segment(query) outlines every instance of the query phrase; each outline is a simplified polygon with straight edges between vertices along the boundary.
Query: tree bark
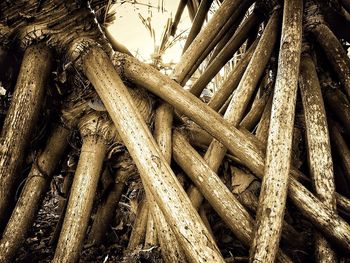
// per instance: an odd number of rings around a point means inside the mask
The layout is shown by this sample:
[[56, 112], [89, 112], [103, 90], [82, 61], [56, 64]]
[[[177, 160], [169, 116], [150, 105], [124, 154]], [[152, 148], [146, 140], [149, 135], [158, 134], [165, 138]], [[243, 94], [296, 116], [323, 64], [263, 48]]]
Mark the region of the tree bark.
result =
[[258, 25], [261, 20], [257, 14], [252, 13], [243, 23], [237, 30], [230, 40], [227, 43], [223, 49], [215, 57], [205, 70], [192, 86], [189, 91], [196, 96], [199, 96], [203, 90], [212, 79], [220, 70], [232, 57], [244, 42], [247, 38], [251, 29]]
[[[246, 210], [233, 195], [216, 174], [204, 161], [200, 156], [190, 145], [182, 134], [177, 131], [174, 131], [173, 136], [173, 152], [175, 161], [177, 162], [201, 191], [208, 202], [212, 205], [215, 210], [244, 245], [249, 247], [251, 244], [253, 231], [254, 221]], [[279, 259], [280, 262], [293, 262], [281, 252]]]
[[222, 107], [225, 102], [237, 87], [250, 61], [254, 53], [258, 41], [255, 41], [255, 42], [243, 56], [243, 58], [238, 62], [236, 66], [229, 74], [223, 83], [218, 91], [214, 93], [209, 102], [208, 101], [208, 106], [217, 111]]
[[178, 83], [183, 84], [186, 77], [196, 63], [202, 63], [198, 61], [198, 60], [206, 48], [211, 42], [215, 37], [225, 23], [229, 18], [233, 19], [233, 18], [237, 19], [240, 14], [246, 9], [242, 8], [248, 3], [251, 4], [253, 0], [246, 0], [242, 3], [237, 0], [229, 0], [225, 1], [215, 13], [208, 23], [205, 28], [203, 28], [182, 56], [179, 62], [176, 66], [173, 72], [173, 77]]
[[175, 233], [187, 256], [190, 260], [199, 262], [213, 260], [220, 262], [224, 262], [215, 243], [201, 221], [198, 215], [191, 205], [190, 201], [164, 158], [160, 152], [151, 134], [131, 100], [130, 96], [121, 80], [115, 71], [107, 55], [99, 47], [92, 47], [83, 58], [83, 68], [86, 75], [96, 89], [112, 119], [120, 136], [127, 147], [136, 164], [140, 173], [143, 184], [149, 188], [171, 227]]
[[188, 48], [200, 31], [204, 22], [213, 0], [205, 0], [201, 1], [198, 11], [194, 19], [189, 33], [186, 40], [183, 50], [184, 52]]
[[281, 42], [277, 74], [273, 100], [267, 150], [264, 175], [259, 200], [259, 208], [257, 214], [257, 226], [253, 243], [250, 252], [250, 260], [253, 262], [274, 262], [280, 238], [288, 187], [288, 183], [290, 168], [292, 136], [294, 120], [294, 116], [300, 60], [302, 31], [302, 1], [298, 0], [286, 0], [284, 5]]
[[146, 229], [147, 221], [149, 214], [149, 209], [148, 202], [144, 198], [139, 204], [137, 211], [135, 220], [133, 226], [133, 227], [127, 248], [127, 252], [131, 252], [135, 250], [142, 242], [144, 238], [146, 233]]
[[75, 173], [65, 216], [61, 232], [56, 249], [53, 262], [78, 262], [80, 251], [82, 247], [86, 232], [96, 190], [107, 148], [106, 143], [111, 140], [110, 135], [106, 133], [109, 123], [98, 114], [92, 113], [83, 117], [79, 124], [80, 131], [83, 138], [83, 143], [77, 169]]
[[[301, 93], [304, 111], [306, 125], [306, 129], [308, 152], [308, 159], [310, 175], [312, 179], [315, 191], [317, 196], [330, 211], [336, 212], [335, 187], [333, 173], [333, 165], [329, 137], [328, 129], [325, 110], [320, 87], [315, 66], [309, 54], [303, 53], [300, 70], [299, 85]], [[316, 237], [316, 259], [320, 262], [337, 262], [336, 254], [325, 238], [317, 232]]]
[[0, 233], [3, 230], [10, 214], [10, 208], [12, 200], [12, 193], [24, 156], [24, 152], [29, 142], [38, 117], [40, 108], [45, 94], [45, 87], [51, 68], [51, 53], [48, 47], [42, 44], [28, 47], [25, 52], [16, 85], [11, 104], [7, 114], [0, 138], [1, 143], [0, 162]]
[[11, 262], [17, 250], [24, 242], [28, 231], [33, 223], [42, 199], [48, 188], [52, 174], [57, 164], [62, 157], [65, 149], [68, 143], [68, 138], [70, 131], [65, 128], [60, 126], [56, 126], [51, 134], [44, 150], [40, 155], [36, 163], [32, 167], [18, 201], [1, 238], [0, 245], [0, 262]]

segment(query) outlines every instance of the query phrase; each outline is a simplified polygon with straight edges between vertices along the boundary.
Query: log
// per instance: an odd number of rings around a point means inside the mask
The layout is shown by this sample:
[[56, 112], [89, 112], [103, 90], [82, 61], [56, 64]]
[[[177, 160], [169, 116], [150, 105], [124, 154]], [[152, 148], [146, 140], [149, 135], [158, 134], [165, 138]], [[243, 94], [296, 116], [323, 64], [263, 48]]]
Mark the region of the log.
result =
[[198, 60], [206, 48], [212, 41], [221, 28], [229, 18], [233, 19], [233, 18], [237, 19], [240, 14], [245, 12], [245, 8], [244, 7], [249, 3], [248, 7], [253, 1], [251, 0], [244, 0], [243, 2], [236, 0], [229, 0], [224, 2], [209, 21], [205, 28], [203, 28], [182, 56], [179, 62], [173, 71], [172, 78], [176, 80], [178, 83], [183, 84], [186, 77], [193, 67], [195, 63], [200, 63]]
[[45, 148], [38, 158], [36, 162], [32, 167], [27, 178], [23, 189], [2, 236], [0, 242], [0, 263], [11, 262], [16, 252], [20, 246], [22, 246], [27, 236], [27, 233], [34, 222], [37, 213], [45, 193], [48, 190], [52, 175], [55, 169], [57, 164], [63, 156], [64, 151], [68, 143], [68, 138], [70, 131], [61, 126], [57, 125], [53, 129]]
[[208, 84], [212, 79], [221, 69], [232, 57], [244, 42], [247, 38], [251, 29], [255, 27], [261, 22], [261, 18], [255, 13], [252, 13], [242, 24], [237, 30], [230, 40], [227, 43], [223, 49], [215, 57], [201, 75], [194, 83], [190, 89], [190, 92], [196, 96], [199, 96], [203, 90]]
[[[179, 84], [158, 72], [157, 70], [137, 60], [118, 53], [119, 58], [123, 63], [123, 71], [126, 77], [136, 84], [144, 87], [170, 104], [176, 109], [183, 113], [197, 123], [210, 134], [219, 141], [259, 178], [263, 178], [264, 160], [264, 155], [255, 144], [252, 140], [248, 138], [241, 132], [227, 123], [223, 118], [197, 98], [182, 88]], [[289, 192], [290, 197], [296, 205], [308, 219], [314, 223], [317, 228], [327, 235], [327, 237], [344, 249], [350, 249], [350, 228], [344, 220], [338, 216], [332, 214], [301, 184], [294, 178], [304, 178], [301, 173], [294, 169], [291, 172], [291, 181], [295, 182], [290, 184]], [[342, 232], [332, 230], [341, 225]], [[322, 215], [320, 218], [318, 214]]]
[[[278, 13], [274, 12], [270, 19], [268, 24], [259, 42], [251, 60], [237, 88], [234, 93], [224, 117], [231, 125], [238, 126], [249, 102], [269, 60], [277, 38]], [[217, 172], [222, 161], [226, 153], [226, 149], [218, 140], [213, 140], [208, 149], [204, 157], [210, 168], [215, 172]], [[199, 195], [199, 190], [195, 195], [195, 191], [193, 188], [190, 193], [192, 202], [198, 204], [202, 198]]]
[[350, 134], [350, 105], [349, 101], [346, 96], [339, 88], [325, 87], [323, 90], [323, 95], [325, 99], [327, 107], [332, 111], [340, 122], [341, 122], [347, 133], [348, 134]]
[[201, 262], [211, 260], [219, 262], [224, 262], [214, 241], [204, 226], [174, 174], [159, 150], [148, 128], [137, 110], [133, 104], [128, 92], [115, 70], [106, 53], [98, 47], [91, 47], [83, 58], [83, 68], [84, 72], [97, 91], [113, 121], [120, 136], [125, 144], [137, 167], [140, 173], [143, 184], [149, 188], [157, 203], [177, 237], [188, 258], [193, 261]]
[[[182, 134], [177, 131], [173, 131], [173, 152], [175, 161], [177, 162], [201, 191], [206, 199], [220, 216], [224, 220], [235, 235], [244, 245], [248, 247], [251, 245], [254, 222], [252, 218], [243, 206], [238, 201], [217, 175], [201, 157], [190, 145]], [[281, 262], [293, 262], [281, 252], [279, 260]]]
[[276, 81], [274, 92], [266, 158], [264, 174], [259, 200], [259, 207], [257, 213], [257, 226], [253, 243], [250, 252], [250, 260], [253, 262], [274, 262], [280, 238], [286, 200], [290, 167], [292, 136], [299, 69], [301, 48], [302, 26], [302, 1], [298, 0], [294, 1], [284, 1], [282, 29], [279, 58]]
[[328, 60], [332, 66], [338, 77], [340, 81], [343, 85], [344, 90], [347, 95], [348, 99], [350, 99], [350, 59], [347, 54], [347, 53], [337, 38], [325, 23], [321, 14], [316, 4], [310, 1], [306, 8], [306, 24], [305, 26], [307, 31], [311, 32], [311, 33], [321, 47]]
[[79, 127], [83, 142], [78, 164], [73, 181], [69, 198], [67, 208], [61, 232], [55, 252], [53, 262], [77, 262], [78, 260], [85, 236], [96, 190], [107, 148], [107, 144], [111, 139], [108, 129], [110, 123], [99, 114], [91, 113], [81, 119], [79, 123]]
[[229, 97], [232, 93], [237, 87], [252, 57], [258, 41], [255, 41], [255, 42], [243, 56], [243, 57], [238, 63], [235, 68], [231, 71], [223, 83], [218, 91], [214, 93], [209, 102], [208, 101], [208, 106], [212, 108], [213, 110], [218, 111]]
[[186, 50], [198, 34], [200, 31], [204, 22], [213, 0], [202, 0], [200, 4], [197, 12], [193, 21], [190, 31], [188, 35], [184, 46], [183, 51], [187, 51]]
[[[161, 253], [163, 258], [166, 262], [185, 261], [185, 257], [181, 248], [173, 232], [167, 222], [164, 216], [159, 207], [156, 203], [152, 195], [149, 193], [150, 203], [150, 212], [151, 216], [153, 216], [155, 223], [159, 241], [161, 248]], [[168, 164], [170, 165], [171, 161], [172, 151], [172, 133], [173, 109], [169, 104], [163, 103], [157, 108], [155, 115], [154, 130], [154, 136], [159, 148]]]
[[48, 47], [43, 44], [40, 44], [26, 48], [17, 81], [11, 104], [4, 123], [0, 137], [1, 144], [0, 159], [0, 233], [2, 232], [11, 213], [10, 208], [12, 201], [13, 188], [18, 178], [24, 155], [27, 146], [30, 139], [37, 120], [42, 102], [44, 98], [46, 82], [50, 73], [52, 56]]
[[126, 251], [129, 253], [133, 251], [141, 244], [144, 239], [146, 233], [146, 229], [147, 221], [149, 214], [148, 203], [145, 198], [139, 203], [138, 208], [136, 213], [136, 217], [134, 222], [133, 227]]
[[[299, 82], [304, 112], [306, 127], [309, 169], [316, 195], [325, 206], [332, 212], [336, 212], [335, 187], [333, 172], [333, 164], [328, 130], [326, 114], [320, 86], [317, 75], [315, 66], [310, 55], [306, 52], [301, 56], [301, 61]], [[331, 246], [323, 236], [318, 233], [316, 235], [316, 250], [315, 255], [318, 262], [337, 262], [336, 254]]]
[[170, 32], [171, 36], [174, 36], [176, 32], [177, 28], [178, 25], [181, 19], [182, 14], [186, 5], [188, 1], [189, 0], [180, 0], [175, 16], [174, 20], [171, 27], [171, 31]]

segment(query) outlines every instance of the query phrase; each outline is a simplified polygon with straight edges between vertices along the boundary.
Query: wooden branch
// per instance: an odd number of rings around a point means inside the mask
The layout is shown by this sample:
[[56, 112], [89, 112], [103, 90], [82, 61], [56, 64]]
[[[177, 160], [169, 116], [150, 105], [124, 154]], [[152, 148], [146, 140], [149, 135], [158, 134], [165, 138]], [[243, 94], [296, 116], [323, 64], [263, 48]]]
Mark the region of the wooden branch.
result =
[[80, 131], [83, 139], [83, 143], [77, 168], [75, 173], [65, 216], [61, 232], [56, 249], [53, 262], [57, 263], [68, 262], [75, 262], [78, 260], [85, 236], [96, 190], [107, 148], [107, 144], [111, 139], [108, 129], [110, 123], [105, 120], [99, 114], [91, 113], [82, 118], [79, 124]]
[[136, 214], [136, 217], [134, 222], [133, 227], [127, 248], [127, 253], [134, 251], [142, 242], [145, 236], [146, 230], [147, 221], [149, 214], [149, 210], [148, 201], [145, 200], [147, 199], [143, 199], [139, 204]]
[[[303, 53], [301, 61], [299, 84], [303, 105], [306, 127], [309, 170], [317, 197], [326, 205], [331, 212], [336, 212], [335, 187], [333, 172], [333, 165], [326, 115], [323, 100], [315, 66], [309, 54]], [[316, 257], [319, 262], [337, 262], [336, 253], [324, 237], [318, 233], [316, 236]]]
[[317, 42], [322, 48], [324, 52], [342, 84], [343, 84], [343, 88], [347, 95], [348, 99], [350, 99], [350, 59], [347, 54], [347, 53], [337, 38], [325, 23], [322, 16], [320, 14], [317, 5], [310, 1], [307, 6], [306, 13], [306, 29], [312, 33]]
[[259, 200], [259, 206], [257, 214], [257, 227], [253, 243], [250, 252], [250, 260], [258, 262], [274, 262], [280, 238], [287, 193], [290, 168], [290, 164], [292, 137], [298, 78], [301, 48], [302, 26], [302, 1], [298, 0], [286, 0], [284, 4], [283, 18], [281, 40], [279, 58], [276, 81], [273, 100], [266, 158], [264, 175]]
[[[201, 262], [209, 259], [219, 262], [224, 262], [214, 241], [199, 218], [199, 216], [193, 208], [184, 191], [164, 158], [160, 152], [151, 134], [134, 105], [127, 90], [115, 70], [107, 55], [99, 47], [92, 47], [83, 58], [83, 68], [86, 75], [96, 89], [112, 119], [120, 136], [127, 147], [140, 173], [143, 184], [150, 189], [151, 193], [154, 197], [172, 229], [174, 231], [188, 258], [192, 260]], [[160, 74], [155, 68], [154, 70]]]
[[[206, 199], [220, 216], [227, 224], [233, 232], [240, 240], [244, 245], [249, 247], [251, 245], [254, 221], [246, 210], [233, 195], [216, 174], [194, 149], [190, 145], [182, 134], [178, 131], [174, 131], [173, 136], [173, 152], [175, 160], [181, 167], [201, 191]], [[281, 257], [279, 262], [290, 262], [292, 261], [280, 252]]]
[[27, 234], [34, 221], [42, 200], [49, 186], [52, 174], [57, 164], [61, 159], [68, 142], [68, 138], [70, 131], [63, 127], [58, 125], [53, 129], [45, 148], [38, 158], [36, 162], [32, 167], [27, 178], [19, 199], [14, 209], [0, 241], [0, 263], [11, 262], [18, 248], [22, 246], [27, 236]]
[[235, 17], [237, 18], [244, 9], [242, 8], [245, 4], [249, 2], [249, 5], [254, 1], [250, 0], [246, 0], [242, 3], [237, 0], [229, 0], [225, 1], [215, 13], [208, 23], [205, 28], [203, 28], [182, 56], [179, 63], [176, 66], [173, 72], [173, 77], [178, 83], [182, 84], [187, 75], [199, 58], [205, 49], [211, 42], [215, 37], [218, 32], [228, 19]]
[[18, 177], [26, 148], [30, 139], [38, 117], [40, 108], [44, 98], [46, 82], [51, 71], [51, 64], [52, 56], [48, 47], [43, 44], [40, 44], [30, 47], [25, 51], [23, 59], [12, 100], [2, 130], [0, 139], [1, 143], [0, 160], [0, 233], [3, 230], [10, 215], [9, 209], [12, 201], [13, 188]]
[[200, 56], [193, 65], [192, 67], [184, 79], [182, 83], [185, 83], [195, 72], [201, 64], [208, 56], [214, 49], [219, 43], [226, 43], [232, 36], [235, 32], [243, 18], [245, 14], [251, 3], [252, 2], [246, 1], [238, 8], [241, 10], [239, 16], [238, 14], [238, 18], [236, 15], [230, 17], [222, 27], [211, 42], [207, 45]]
[[237, 87], [254, 53], [258, 41], [255, 41], [255, 42], [243, 56], [243, 58], [238, 62], [236, 66], [229, 74], [223, 83], [218, 91], [214, 93], [209, 102], [208, 101], [208, 106], [212, 108], [213, 110], [218, 111], [229, 97], [232, 93]]
[[202, 0], [199, 6], [199, 8], [196, 14], [191, 27], [190, 31], [188, 35], [184, 46], [183, 51], [187, 51], [186, 50], [198, 34], [200, 31], [204, 22], [213, 0]]
[[180, 0], [175, 16], [173, 23], [171, 27], [171, 36], [174, 36], [176, 32], [177, 28], [178, 25], [181, 19], [181, 17], [188, 0]]
[[208, 66], [201, 75], [195, 82], [190, 89], [190, 92], [196, 96], [199, 96], [203, 90], [212, 79], [221, 69], [232, 57], [248, 37], [250, 30], [260, 23], [260, 17], [253, 12], [243, 23], [237, 30], [230, 40], [227, 43], [220, 53], [216, 55], [212, 62]]
[[[219, 141], [259, 178], [263, 178], [264, 160], [264, 155], [250, 138], [230, 125], [218, 114], [197, 98], [184, 89], [178, 84], [160, 73], [155, 69], [137, 60], [122, 54], [118, 54], [120, 61], [123, 61], [125, 76], [132, 81], [137, 84], [144, 87], [170, 104], [176, 109], [183, 113], [194, 121]], [[332, 214], [307, 189], [294, 178], [300, 177], [301, 173], [293, 169], [290, 176], [291, 180], [289, 191], [290, 197], [296, 205], [304, 214], [318, 228], [341, 247], [350, 249], [350, 226], [342, 219], [339, 216]], [[342, 232], [332, 230], [341, 225]]]
[[[259, 42], [251, 60], [237, 88], [234, 93], [224, 117], [232, 126], [237, 126], [241, 120], [249, 102], [269, 60], [277, 38], [278, 14], [276, 11], [270, 19], [268, 24]], [[218, 140], [213, 140], [208, 149], [204, 157], [204, 159], [208, 164], [211, 169], [215, 172], [217, 172], [227, 150]], [[190, 194], [193, 199], [191, 199], [192, 203], [199, 204], [201, 199], [199, 195], [199, 191], [192, 189]]]

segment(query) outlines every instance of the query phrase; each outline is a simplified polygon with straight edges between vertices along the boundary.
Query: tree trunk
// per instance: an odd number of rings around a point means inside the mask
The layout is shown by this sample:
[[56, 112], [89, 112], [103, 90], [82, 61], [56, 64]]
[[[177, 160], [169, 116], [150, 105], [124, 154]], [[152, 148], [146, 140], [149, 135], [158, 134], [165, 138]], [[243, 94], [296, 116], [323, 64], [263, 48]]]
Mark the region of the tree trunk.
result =
[[229, 18], [233, 19], [237, 19], [240, 14], [245, 12], [245, 7], [248, 2], [248, 6], [254, 1], [250, 0], [244, 0], [242, 4], [241, 1], [235, 0], [229, 0], [225, 1], [215, 13], [208, 23], [205, 28], [203, 28], [185, 52], [182, 56], [180, 62], [176, 66], [173, 72], [173, 78], [179, 83], [183, 85], [188, 78], [188, 73], [192, 70], [194, 65], [199, 65], [204, 59], [201, 61], [198, 60], [206, 48], [212, 41], [215, 37], [221, 28]]
[[[200, 190], [208, 201], [229, 227], [245, 246], [250, 246], [252, 239], [254, 221], [246, 210], [238, 201], [215, 173], [204, 161], [200, 156], [190, 145], [182, 134], [177, 131], [174, 131], [173, 138], [173, 151], [175, 160], [187, 174]], [[279, 259], [280, 262], [293, 262], [281, 252]]]
[[184, 52], [188, 48], [200, 31], [204, 22], [213, 0], [205, 0], [201, 1], [198, 11], [193, 21], [192, 26], [186, 40], [183, 50]]
[[0, 233], [3, 230], [10, 214], [10, 208], [12, 200], [13, 188], [18, 178], [24, 156], [24, 152], [29, 142], [38, 117], [40, 108], [44, 97], [46, 81], [50, 74], [52, 57], [49, 48], [42, 44], [29, 47], [25, 52], [17, 81], [10, 108], [9, 108], [1, 134], [0, 171], [0, 212], [1, 216], [0, 221]]

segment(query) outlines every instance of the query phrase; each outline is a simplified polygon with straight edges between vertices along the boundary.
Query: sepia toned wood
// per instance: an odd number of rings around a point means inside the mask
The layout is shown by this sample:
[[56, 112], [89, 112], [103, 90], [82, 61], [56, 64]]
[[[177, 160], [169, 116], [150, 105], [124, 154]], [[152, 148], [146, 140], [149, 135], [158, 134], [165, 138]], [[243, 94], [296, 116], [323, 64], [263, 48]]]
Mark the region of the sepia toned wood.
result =
[[223, 262], [222, 257], [214, 241], [208, 232], [194, 209], [185, 193], [168, 164], [160, 152], [148, 128], [137, 110], [134, 106], [127, 90], [112, 65], [104, 51], [97, 47], [92, 47], [83, 58], [83, 68], [86, 75], [96, 89], [112, 119], [120, 136], [127, 147], [130, 154], [135, 162], [140, 173], [143, 184], [147, 186], [174, 232], [186, 255], [190, 260], [201, 262], [212, 260], [219, 262]]
[[47, 46], [43, 44], [39, 44], [27, 48], [24, 55], [10, 106], [1, 132], [0, 139], [1, 143], [0, 160], [0, 232], [3, 230], [11, 213], [9, 210], [12, 200], [13, 188], [18, 177], [24, 156], [24, 152], [31, 138], [39, 113], [44, 98], [46, 82], [50, 74], [52, 61], [52, 57], [51, 52]]
[[199, 96], [203, 90], [208, 84], [212, 79], [221, 69], [232, 57], [244, 42], [247, 38], [251, 29], [255, 27], [259, 24], [261, 20], [256, 13], [252, 13], [240, 26], [232, 37], [227, 43], [223, 49], [215, 57], [201, 75], [193, 84], [190, 89], [190, 92], [194, 94], [195, 96]]
[[125, 183], [130, 175], [130, 171], [127, 169], [120, 168], [116, 173], [115, 177], [115, 181], [110, 191], [105, 199], [103, 199], [98, 208], [92, 225], [89, 234], [87, 244], [93, 244], [97, 246], [102, 243], [114, 216], [119, 202], [121, 198], [123, 191], [125, 187]]
[[[161, 74], [155, 69], [125, 55], [119, 55], [124, 60], [124, 72], [127, 77], [134, 82], [146, 88], [170, 104], [176, 109], [182, 112], [189, 117], [207, 131], [215, 138], [224, 144], [227, 149], [232, 153], [259, 178], [263, 179], [264, 156], [255, 144], [241, 132], [224, 121], [221, 116], [211, 109], [197, 98], [188, 92], [182, 89], [180, 85]], [[295, 183], [290, 184], [289, 193], [290, 197], [296, 205], [308, 219], [330, 239], [344, 249], [350, 249], [350, 227], [343, 219], [336, 215], [332, 214], [301, 184], [295, 179], [291, 177], [291, 181]], [[299, 177], [300, 173], [293, 169], [290, 175]], [[342, 233], [333, 230], [340, 225], [342, 229]], [[318, 214], [322, 215], [320, 218]]]
[[211, 98], [208, 103], [208, 106], [217, 111], [222, 107], [225, 102], [230, 96], [232, 93], [237, 87], [252, 57], [258, 41], [256, 41], [248, 50], [243, 56], [243, 58], [239, 61], [234, 69], [230, 72], [218, 91], [215, 92]]
[[52, 131], [45, 148], [38, 158], [37, 162], [31, 168], [20, 196], [0, 240], [0, 263], [11, 262], [18, 248], [22, 246], [27, 236], [27, 234], [34, 221], [44, 195], [48, 189], [52, 174], [58, 163], [62, 157], [65, 149], [68, 144], [68, 137], [71, 131], [61, 126], [57, 125]]
[[[271, 17], [260, 40], [243, 76], [237, 88], [234, 92], [228, 108], [225, 113], [224, 119], [232, 125], [237, 127], [241, 120], [248, 104], [257, 86], [259, 80], [262, 75], [269, 60], [277, 38], [278, 14], [276, 11]], [[209, 146], [205, 155], [204, 159], [213, 171], [217, 172], [227, 150], [222, 143], [214, 139]], [[197, 205], [202, 201], [198, 191], [192, 189], [190, 194], [192, 203]]]
[[[299, 82], [303, 106], [306, 125], [309, 170], [313, 185], [317, 196], [324, 205], [331, 211], [336, 212], [335, 188], [332, 156], [325, 110], [320, 86], [317, 75], [315, 66], [309, 54], [304, 52], [301, 59]], [[316, 250], [315, 254], [318, 262], [337, 262], [336, 253], [324, 237], [318, 233], [316, 236]]]
[[325, 87], [323, 90], [323, 95], [325, 99], [326, 104], [332, 111], [341, 122], [347, 133], [348, 134], [350, 134], [350, 105], [349, 101], [346, 96], [339, 88]]
[[139, 203], [134, 222], [132, 231], [129, 240], [127, 248], [127, 252], [131, 252], [133, 251], [142, 243], [146, 233], [146, 227], [149, 214], [149, 209], [148, 202], [144, 199]]
[[346, 52], [342, 46], [339, 41], [330, 29], [324, 24], [319, 24], [315, 27], [313, 27], [312, 32], [317, 41], [321, 46], [330, 63], [337, 74], [338, 78], [342, 82], [344, 90], [346, 93], [349, 100], [350, 96], [350, 58], [348, 57]]
[[200, 2], [199, 8], [195, 16], [189, 33], [188, 34], [186, 41], [184, 45], [183, 51], [187, 51], [186, 50], [193, 41], [200, 31], [202, 27], [213, 0], [204, 0]]
[[302, 28], [302, 13], [303, 3], [299, 0], [284, 1], [282, 29], [279, 58], [276, 81], [274, 92], [265, 165], [264, 176], [259, 198], [259, 205], [257, 213], [257, 227], [255, 233], [254, 240], [250, 252], [250, 260], [253, 262], [274, 262], [280, 238], [286, 201], [290, 168], [292, 136], [296, 98], [301, 48]]
[[102, 167], [107, 148], [107, 142], [110, 140], [108, 132], [106, 134], [106, 127], [110, 124], [98, 114], [90, 113], [82, 118], [79, 123], [79, 128], [83, 139], [83, 143], [77, 168], [74, 177], [60, 236], [58, 242], [55, 252], [53, 262], [77, 262], [78, 260], [85, 236], [96, 190]]
[[[182, 134], [175, 130], [173, 134], [173, 152], [175, 160], [187, 174], [200, 190], [206, 199], [234, 233], [241, 241], [245, 245], [249, 247], [251, 243], [254, 223], [252, 218], [243, 206], [238, 201], [210, 167], [190, 145]], [[279, 260], [281, 262], [293, 262], [281, 252]]]
[[183, 54], [180, 60], [173, 70], [172, 78], [175, 79], [178, 83], [183, 84], [186, 77], [193, 67], [195, 63], [200, 63], [198, 60], [202, 53], [215, 37], [216, 35], [229, 18], [233, 18], [237, 19], [242, 11], [240, 7], [244, 5], [249, 1], [249, 5], [254, 1], [250, 0], [246, 0], [241, 3], [241, 1], [235, 0], [229, 0], [224, 2], [209, 21], [207, 25], [200, 32]]

